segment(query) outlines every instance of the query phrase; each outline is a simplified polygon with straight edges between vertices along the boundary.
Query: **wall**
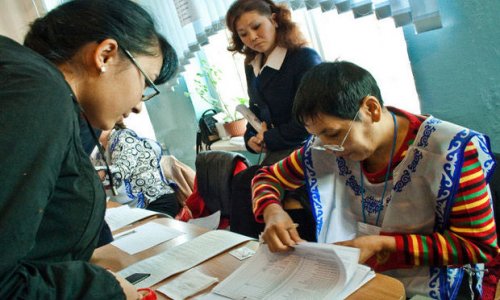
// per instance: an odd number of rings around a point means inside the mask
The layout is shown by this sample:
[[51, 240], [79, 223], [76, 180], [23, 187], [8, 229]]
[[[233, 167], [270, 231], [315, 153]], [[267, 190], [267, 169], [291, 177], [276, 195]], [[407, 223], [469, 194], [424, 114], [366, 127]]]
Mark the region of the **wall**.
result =
[[40, 1], [36, 1], [32, 2], [31, 0], [0, 0], [0, 7], [2, 12], [0, 12], [0, 35], [7, 36], [22, 44], [25, 35], [29, 28], [29, 24], [37, 17], [37, 13], [34, 3], [38, 6], [40, 14], [45, 13], [44, 8]]
[[179, 84], [173, 91], [166, 88], [165, 85], [159, 87], [161, 92], [159, 96], [152, 101], [146, 102], [148, 112], [156, 134], [157, 141], [166, 147], [166, 153], [173, 155], [182, 162], [190, 166], [194, 169], [195, 163], [195, 148], [196, 142], [197, 122], [193, 106], [189, 98], [183, 94], [187, 89], [183, 79], [179, 79]]
[[421, 101], [421, 113], [429, 113], [435, 116], [485, 133], [490, 137], [493, 151], [500, 152], [500, 30], [497, 19], [500, 8], [500, 0], [440, 0], [439, 4], [444, 28], [415, 35], [412, 26], [406, 26], [404, 30], [417, 90]]

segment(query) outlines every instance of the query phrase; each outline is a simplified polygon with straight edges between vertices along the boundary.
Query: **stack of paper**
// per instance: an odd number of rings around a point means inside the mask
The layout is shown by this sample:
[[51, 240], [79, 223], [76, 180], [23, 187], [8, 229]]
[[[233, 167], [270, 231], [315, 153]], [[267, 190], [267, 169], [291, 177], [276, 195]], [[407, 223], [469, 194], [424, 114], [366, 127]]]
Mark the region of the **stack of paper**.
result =
[[301, 243], [292, 251], [285, 253], [271, 253], [266, 245], [261, 245], [257, 253], [222, 282], [214, 288], [213, 292], [219, 295], [233, 299], [344, 299], [376, 275], [369, 267], [358, 264], [359, 254], [359, 249], [328, 244], [306, 243]]

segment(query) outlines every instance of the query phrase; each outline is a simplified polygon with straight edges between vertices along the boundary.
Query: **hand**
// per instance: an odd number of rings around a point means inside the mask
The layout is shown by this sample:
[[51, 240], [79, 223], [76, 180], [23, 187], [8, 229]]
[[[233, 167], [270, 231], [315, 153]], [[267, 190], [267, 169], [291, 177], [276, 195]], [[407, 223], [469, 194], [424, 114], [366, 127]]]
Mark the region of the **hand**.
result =
[[396, 252], [396, 240], [393, 236], [389, 236], [370, 235], [356, 238], [352, 240], [339, 242], [334, 244], [340, 245], [359, 248], [361, 250], [360, 255], [359, 262], [363, 263], [375, 255], [377, 260], [377, 264], [384, 264], [387, 260], [392, 252]]
[[143, 298], [143, 295], [137, 291], [136, 287], [129, 282], [124, 278], [117, 274], [109, 270], [108, 270], [111, 274], [115, 276], [116, 279], [119, 283], [122, 288], [127, 300], [139, 300]]
[[259, 153], [263, 152], [264, 150], [264, 148], [263, 141], [259, 140], [255, 135], [248, 140], [248, 145], [254, 152]]
[[99, 177], [101, 181], [104, 181], [106, 178], [106, 171], [104, 170], [100, 170], [97, 172]]
[[282, 252], [289, 251], [291, 247], [302, 241], [297, 231], [296, 226], [293, 221], [280, 205], [276, 204], [271, 204], [264, 209], [264, 220], [266, 225], [261, 237], [268, 245], [271, 252]]
[[257, 140], [261, 141], [262, 144], [264, 141], [264, 134], [268, 129], [267, 124], [266, 122], [262, 122], [261, 129], [257, 134], [256, 136]]

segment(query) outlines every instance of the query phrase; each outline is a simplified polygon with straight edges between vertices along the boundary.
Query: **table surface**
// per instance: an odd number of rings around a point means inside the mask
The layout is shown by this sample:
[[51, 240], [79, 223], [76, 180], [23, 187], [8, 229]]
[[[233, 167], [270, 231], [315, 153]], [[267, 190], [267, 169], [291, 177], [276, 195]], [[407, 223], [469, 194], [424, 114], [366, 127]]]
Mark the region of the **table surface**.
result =
[[[91, 262], [116, 272], [136, 262], [158, 254], [170, 248], [186, 242], [208, 231], [207, 229], [191, 224], [170, 219], [153, 217], [137, 223], [132, 226], [120, 229], [114, 233], [127, 230], [133, 227], [152, 221], [177, 229], [186, 233], [178, 237], [134, 255], [130, 255], [114, 246], [110, 244], [96, 249], [92, 257]], [[370, 281], [346, 299], [353, 300], [372, 299], [376, 300], [395, 299], [405, 299], [405, 291], [401, 282], [391, 277], [381, 274], [377, 274], [375, 278]], [[221, 281], [241, 265], [245, 261], [240, 261], [227, 253], [233, 249], [232, 248], [202, 263], [194, 268], [203, 273], [210, 276], [216, 277]], [[157, 288], [176, 277], [178, 275], [174, 275], [153, 286], [152, 289]], [[259, 244], [255, 241], [246, 242], [247, 246], [256, 250]], [[210, 291], [216, 285], [214, 285], [196, 295], [204, 294]], [[157, 292], [158, 299], [169, 299], [162, 294]], [[233, 248], [237, 248], [246, 244], [244, 243]], [[195, 294], [191, 299], [197, 298]]]

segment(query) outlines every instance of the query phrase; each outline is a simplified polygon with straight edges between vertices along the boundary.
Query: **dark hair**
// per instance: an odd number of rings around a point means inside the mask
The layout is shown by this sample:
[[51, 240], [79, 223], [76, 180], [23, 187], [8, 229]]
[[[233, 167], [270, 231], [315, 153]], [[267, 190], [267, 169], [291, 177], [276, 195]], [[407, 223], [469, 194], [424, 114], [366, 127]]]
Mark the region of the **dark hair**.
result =
[[246, 55], [245, 62], [248, 63], [257, 55], [257, 52], [245, 46], [243, 42], [240, 38], [236, 29], [236, 23], [242, 15], [247, 12], [255, 11], [264, 16], [270, 17], [274, 12], [275, 16], [275, 21], [278, 25], [276, 32], [276, 42], [278, 46], [289, 49], [296, 49], [303, 46], [307, 43], [297, 25], [291, 19], [291, 13], [285, 4], [276, 4], [270, 0], [236, 0], [230, 7], [226, 15], [226, 26], [232, 32], [230, 45], [227, 49], [232, 52], [236, 52]]
[[152, 49], [159, 47], [163, 56], [163, 66], [155, 83], [160, 84], [165, 82], [174, 75], [178, 65], [177, 56], [173, 48], [162, 35], [158, 33], [151, 17], [142, 7], [130, 0], [73, 0], [65, 3], [48, 12], [45, 16], [37, 19], [31, 24], [31, 28], [25, 38], [24, 45], [32, 49], [54, 63], [59, 64], [70, 60], [82, 46], [90, 42], [100, 42], [109, 38], [116, 40], [121, 49], [125, 49], [134, 54], [138, 54], [152, 56], [158, 54]]
[[334, 62], [326, 62], [315, 66], [305, 73], [298, 88], [292, 110], [295, 117], [299, 123], [304, 124], [305, 119], [315, 119], [320, 113], [344, 119], [353, 119], [357, 112], [364, 98], [368, 95], [376, 97], [383, 108], [383, 102], [377, 82], [368, 71], [350, 62], [344, 61], [338, 61]]

